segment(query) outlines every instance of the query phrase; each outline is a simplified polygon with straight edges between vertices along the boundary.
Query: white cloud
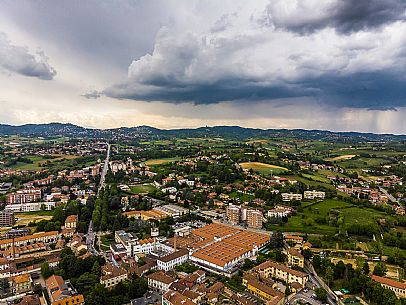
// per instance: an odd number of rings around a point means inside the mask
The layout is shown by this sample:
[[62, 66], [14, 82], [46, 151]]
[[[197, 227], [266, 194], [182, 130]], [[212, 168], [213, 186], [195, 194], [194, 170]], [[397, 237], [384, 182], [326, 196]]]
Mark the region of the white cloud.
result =
[[30, 77], [34, 77], [46, 80], [52, 80], [56, 74], [56, 70], [48, 63], [48, 59], [42, 51], [40, 51], [34, 54], [29, 51], [27, 47], [13, 45], [5, 33], [0, 33], [0, 69]]

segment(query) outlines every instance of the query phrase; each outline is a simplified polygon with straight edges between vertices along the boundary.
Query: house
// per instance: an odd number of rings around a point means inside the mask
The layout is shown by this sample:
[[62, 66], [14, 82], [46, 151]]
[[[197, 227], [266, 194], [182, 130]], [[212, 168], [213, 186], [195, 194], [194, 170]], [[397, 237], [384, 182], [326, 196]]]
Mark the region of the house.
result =
[[21, 274], [16, 276], [12, 279], [12, 283], [13, 291], [16, 293], [14, 294], [18, 294], [30, 291], [32, 287], [32, 280], [30, 274]]
[[378, 283], [384, 288], [392, 290], [398, 298], [406, 298], [406, 283], [397, 281], [383, 277], [372, 275], [372, 280], [373, 280]]
[[196, 304], [187, 297], [183, 295], [177, 291], [171, 290], [170, 290], [163, 294], [162, 299], [162, 305], [194, 305]]
[[280, 292], [261, 281], [255, 274], [251, 273], [244, 276], [243, 281], [243, 285], [247, 287], [248, 291], [260, 298], [266, 302], [272, 302], [271, 304], [279, 305], [283, 303], [284, 297], [283, 293]]
[[158, 271], [153, 273], [146, 276], [147, 277], [148, 285], [149, 288], [159, 292], [160, 293], [166, 293], [171, 285], [176, 279], [166, 274], [166, 273], [162, 271]]
[[66, 218], [65, 223], [65, 229], [76, 229], [78, 220], [78, 216], [76, 215], [70, 215]]
[[51, 305], [84, 305], [84, 295], [78, 294], [69, 281], [64, 281], [62, 277], [57, 275], [53, 275], [48, 278], [45, 282]]
[[108, 263], [101, 268], [102, 274], [101, 278], [100, 279], [100, 283], [104, 285], [107, 288], [112, 287], [116, 285], [120, 282], [126, 280], [128, 277], [126, 270], [120, 267], [116, 267], [113, 263]]
[[284, 238], [286, 242], [295, 244], [297, 243], [302, 244], [303, 242], [303, 237], [299, 236], [292, 235], [288, 235], [284, 237]]
[[285, 265], [281, 264], [271, 261], [267, 261], [255, 267], [255, 270], [262, 276], [266, 278], [273, 278], [284, 281], [289, 284], [298, 283], [303, 287], [304, 287], [308, 279], [308, 275], [306, 273], [289, 268]]
[[293, 248], [289, 248], [287, 252], [288, 252], [288, 264], [291, 266], [296, 266], [302, 268], [304, 268], [304, 257], [297, 249]]

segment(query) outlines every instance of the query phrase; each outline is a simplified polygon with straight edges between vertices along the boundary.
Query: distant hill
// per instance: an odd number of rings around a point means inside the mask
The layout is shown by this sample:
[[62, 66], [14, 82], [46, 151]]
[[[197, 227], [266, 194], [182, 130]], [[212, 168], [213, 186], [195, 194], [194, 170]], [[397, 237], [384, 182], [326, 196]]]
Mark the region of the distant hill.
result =
[[320, 130], [288, 129], [264, 129], [246, 128], [238, 126], [226, 126], [202, 127], [191, 129], [176, 129], [168, 130], [160, 129], [148, 126], [128, 127], [124, 127], [111, 129], [100, 129], [86, 128], [71, 124], [53, 123], [47, 124], [29, 124], [17, 126], [0, 124], [0, 135], [13, 135], [41, 137], [55, 137], [59, 136], [72, 137], [101, 138], [119, 140], [117, 139], [142, 138], [146, 139], [153, 138], [190, 137], [219, 137], [242, 140], [252, 138], [284, 137], [302, 139], [322, 140], [336, 142], [362, 142], [371, 141], [375, 142], [382, 141], [402, 141], [406, 140], [406, 135], [380, 134], [352, 132], [336, 132]]

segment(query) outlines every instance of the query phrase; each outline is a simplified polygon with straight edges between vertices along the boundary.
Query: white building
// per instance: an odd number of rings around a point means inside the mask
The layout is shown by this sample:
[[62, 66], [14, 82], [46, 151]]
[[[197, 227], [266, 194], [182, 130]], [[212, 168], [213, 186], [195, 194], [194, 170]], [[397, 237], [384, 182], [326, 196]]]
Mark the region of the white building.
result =
[[286, 193], [282, 193], [281, 196], [282, 196], [282, 200], [285, 202], [294, 200], [298, 201], [302, 200], [303, 197], [302, 194]]
[[311, 191], [304, 191], [304, 198], [307, 199], [324, 199], [325, 197], [325, 192], [313, 190]]
[[178, 265], [182, 264], [188, 261], [189, 257], [189, 251], [186, 249], [181, 249], [183, 250], [176, 251], [163, 257], [157, 259], [157, 269], [160, 270], [168, 271], [173, 269]]
[[34, 212], [42, 210], [40, 209], [42, 208], [46, 210], [52, 210], [55, 206], [55, 202], [35, 202], [31, 203], [13, 204], [6, 205], [5, 208], [6, 211], [12, 211], [17, 213], [20, 212]]
[[161, 270], [153, 273], [146, 276], [148, 281], [148, 287], [153, 290], [157, 291], [160, 293], [164, 293], [168, 291], [171, 285], [176, 279], [171, 277], [166, 274]]
[[287, 217], [293, 212], [293, 208], [288, 206], [281, 205], [277, 205], [274, 209], [268, 210], [267, 215], [268, 217], [273, 218], [278, 218]]

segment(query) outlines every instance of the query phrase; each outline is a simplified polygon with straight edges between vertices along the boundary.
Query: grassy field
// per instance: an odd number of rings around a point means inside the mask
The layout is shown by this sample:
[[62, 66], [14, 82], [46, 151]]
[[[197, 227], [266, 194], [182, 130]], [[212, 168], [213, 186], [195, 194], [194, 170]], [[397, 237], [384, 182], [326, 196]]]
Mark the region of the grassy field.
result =
[[130, 186], [131, 192], [135, 194], [146, 193], [148, 193], [154, 190], [156, 188], [153, 185], [149, 184], [140, 184], [138, 185]]
[[272, 174], [270, 173], [277, 174], [282, 173], [289, 170], [286, 168], [275, 165], [268, 164], [259, 162], [243, 162], [245, 163], [240, 163], [240, 166], [244, 169], [252, 169], [255, 171], [257, 171], [262, 174]]
[[18, 163], [11, 167], [13, 168], [23, 170], [31, 170], [35, 171], [43, 169], [43, 167], [47, 162], [54, 163], [58, 163], [67, 160], [72, 160], [78, 158], [78, 156], [68, 155], [63, 155], [57, 154], [59, 155], [53, 155], [52, 154], [53, 158], [47, 158], [40, 156], [29, 156], [28, 159], [29, 159], [34, 163], [28, 163], [16, 162]]
[[338, 231], [337, 227], [329, 225], [320, 220], [328, 219], [329, 212], [332, 210], [338, 211], [344, 218], [344, 223], [346, 227], [354, 223], [376, 223], [376, 219], [381, 217], [385, 214], [383, 213], [372, 209], [362, 208], [340, 200], [328, 199], [315, 204], [311, 203], [303, 204], [303, 212], [298, 212], [297, 215], [290, 217], [287, 223], [283, 226], [274, 226], [276, 230], [288, 231], [292, 232], [315, 233], [323, 234], [334, 233]]
[[175, 158], [170, 158], [156, 159], [152, 159], [145, 162], [145, 165], [150, 166], [155, 166], [164, 164], [178, 161], [181, 159], [178, 157], [173, 157]]
[[49, 215], [42, 215], [26, 213], [17, 213], [15, 214], [16, 220], [17, 220], [15, 225], [20, 226], [26, 226], [31, 222], [36, 221], [34, 222], [38, 222], [42, 220], [48, 220], [52, 219], [53, 216]]

